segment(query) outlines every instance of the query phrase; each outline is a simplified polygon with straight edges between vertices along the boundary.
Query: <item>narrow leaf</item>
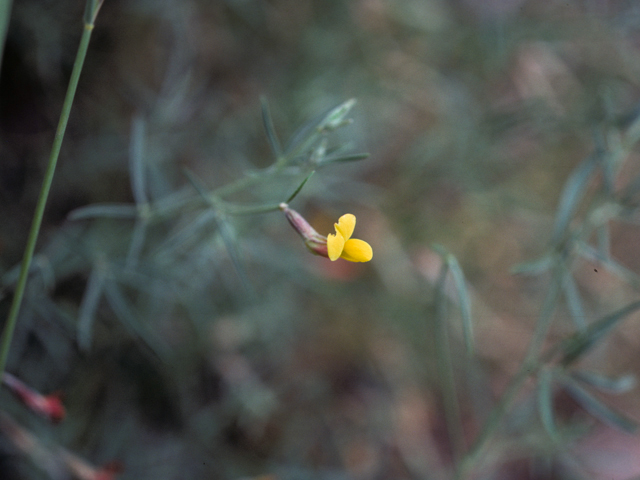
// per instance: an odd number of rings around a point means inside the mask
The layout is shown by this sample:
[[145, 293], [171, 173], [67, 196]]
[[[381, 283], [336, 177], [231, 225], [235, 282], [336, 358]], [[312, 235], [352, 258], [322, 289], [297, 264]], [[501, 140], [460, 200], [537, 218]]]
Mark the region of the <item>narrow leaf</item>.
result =
[[313, 175], [315, 173], [315, 169], [309, 173], [298, 187], [290, 196], [286, 201], [287, 204], [291, 202], [299, 193]]
[[230, 216], [253, 215], [274, 212], [279, 211], [281, 203], [275, 204], [250, 204], [238, 205], [226, 202], [224, 204], [224, 213]]
[[559, 203], [552, 236], [552, 242], [557, 245], [561, 240], [568, 228], [570, 223], [573, 218], [586, 191], [586, 189], [596, 169], [598, 162], [598, 157], [594, 154], [585, 160], [574, 170], [565, 184]]
[[574, 371], [571, 375], [574, 379], [606, 393], [618, 394], [625, 393], [633, 389], [636, 385], [636, 379], [634, 375], [628, 374], [615, 378], [608, 377], [591, 372], [583, 371]]
[[356, 153], [354, 154], [341, 155], [333, 156], [327, 156], [320, 162], [320, 166], [325, 166], [334, 163], [343, 163], [357, 161], [369, 158], [371, 154], [367, 153]]
[[573, 363], [584, 355], [595, 345], [614, 329], [617, 324], [627, 316], [640, 308], [640, 301], [636, 301], [617, 311], [593, 323], [585, 330], [574, 335], [561, 343], [561, 349], [564, 353], [562, 361], [562, 364], [566, 366]]
[[466, 350], [468, 354], [472, 354], [474, 350], [473, 325], [471, 313], [471, 304], [465, 279], [464, 274], [455, 256], [448, 254], [446, 260], [452, 275], [458, 298], [461, 314], [463, 330], [463, 336]]
[[440, 270], [438, 277], [435, 284], [435, 302], [436, 314], [439, 321], [442, 322], [446, 321], [448, 301], [445, 289], [446, 289], [446, 280], [449, 270], [449, 264], [443, 261]]
[[537, 275], [545, 272], [552, 268], [556, 263], [556, 255], [548, 254], [540, 258], [532, 261], [518, 264], [511, 268], [511, 273], [515, 274], [532, 275]]
[[81, 207], [72, 211], [68, 216], [71, 221], [99, 218], [133, 219], [138, 216], [138, 210], [136, 206], [128, 204], [95, 204], [84, 207]]
[[637, 423], [633, 420], [622, 414], [613, 410], [598, 399], [585, 389], [580, 386], [576, 381], [569, 377], [564, 377], [562, 382], [569, 394], [588, 412], [595, 417], [608, 424], [614, 427], [629, 433], [635, 433], [637, 429]]
[[265, 97], [261, 97], [261, 102], [262, 118], [264, 127], [269, 143], [271, 149], [276, 159], [280, 159], [282, 156], [282, 149], [275, 130], [273, 121], [267, 101]]
[[571, 271], [565, 272], [562, 285], [566, 301], [572, 318], [575, 325], [578, 330], [585, 330], [586, 326], [586, 316], [582, 304], [582, 300], [578, 288]]
[[554, 408], [552, 382], [553, 377], [551, 371], [547, 369], [542, 369], [538, 377], [537, 402], [540, 416], [543, 426], [549, 435], [554, 438], [558, 436], [558, 432], [556, 426], [554, 414]]
[[131, 124], [129, 154], [129, 161], [132, 191], [134, 199], [137, 205], [144, 205], [148, 203], [145, 185], [146, 185], [145, 172], [144, 152], [145, 142], [145, 120], [139, 115], [135, 115]]

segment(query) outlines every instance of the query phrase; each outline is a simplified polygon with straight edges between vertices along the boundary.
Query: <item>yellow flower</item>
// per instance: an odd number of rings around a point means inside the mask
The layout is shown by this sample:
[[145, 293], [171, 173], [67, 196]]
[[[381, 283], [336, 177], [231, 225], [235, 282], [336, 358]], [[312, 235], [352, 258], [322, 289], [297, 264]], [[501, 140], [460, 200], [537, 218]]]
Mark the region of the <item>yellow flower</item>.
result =
[[351, 214], [346, 214], [339, 218], [339, 222], [335, 224], [336, 234], [330, 234], [326, 237], [319, 234], [299, 213], [294, 210], [290, 209], [286, 203], [279, 204], [279, 206], [292, 226], [304, 240], [305, 244], [312, 253], [329, 258], [334, 261], [340, 258], [353, 262], [366, 262], [372, 260], [372, 248], [367, 242], [360, 240], [351, 238], [355, 226], [356, 220], [355, 216]]
[[351, 238], [355, 227], [356, 217], [351, 214], [345, 214], [339, 218], [338, 223], [334, 224], [336, 233], [327, 235], [327, 252], [331, 262], [341, 258], [353, 262], [366, 262], [371, 260], [373, 255], [371, 246], [365, 241]]

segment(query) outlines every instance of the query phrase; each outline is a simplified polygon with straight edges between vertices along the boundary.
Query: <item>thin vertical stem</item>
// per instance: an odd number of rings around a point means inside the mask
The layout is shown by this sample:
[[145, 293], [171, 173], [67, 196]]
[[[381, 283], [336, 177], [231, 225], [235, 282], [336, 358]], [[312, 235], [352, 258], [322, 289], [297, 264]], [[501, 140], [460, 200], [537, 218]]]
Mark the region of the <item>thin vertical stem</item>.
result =
[[28, 275], [51, 186], [75, 94], [87, 51], [98, 7], [94, 6], [88, 7], [90, 15], [85, 15], [84, 28], [68, 86], [47, 167], [34, 214], [23, 257], [19, 276], [9, 313], [0, 341], [0, 376], [4, 373], [11, 344], [26, 286]]

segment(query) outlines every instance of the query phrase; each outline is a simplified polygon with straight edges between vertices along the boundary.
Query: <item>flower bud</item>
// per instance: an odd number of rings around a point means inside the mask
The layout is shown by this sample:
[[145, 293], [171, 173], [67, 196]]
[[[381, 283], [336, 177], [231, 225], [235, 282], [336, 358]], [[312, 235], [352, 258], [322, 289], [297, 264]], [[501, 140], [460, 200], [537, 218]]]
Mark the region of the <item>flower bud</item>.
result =
[[327, 237], [320, 235], [299, 213], [294, 210], [290, 209], [286, 203], [282, 203], [278, 206], [284, 213], [288, 221], [303, 239], [308, 249], [313, 253], [321, 256], [328, 257], [327, 244]]

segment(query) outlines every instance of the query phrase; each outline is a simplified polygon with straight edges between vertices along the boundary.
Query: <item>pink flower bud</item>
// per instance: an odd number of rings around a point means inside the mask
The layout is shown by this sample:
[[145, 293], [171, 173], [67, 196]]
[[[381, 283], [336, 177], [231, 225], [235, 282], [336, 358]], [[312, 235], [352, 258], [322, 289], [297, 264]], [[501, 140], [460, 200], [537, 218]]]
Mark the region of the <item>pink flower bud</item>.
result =
[[289, 222], [303, 239], [308, 249], [313, 253], [328, 258], [327, 241], [327, 237], [321, 235], [297, 212], [289, 208], [287, 204], [283, 203], [278, 206], [284, 213]]

